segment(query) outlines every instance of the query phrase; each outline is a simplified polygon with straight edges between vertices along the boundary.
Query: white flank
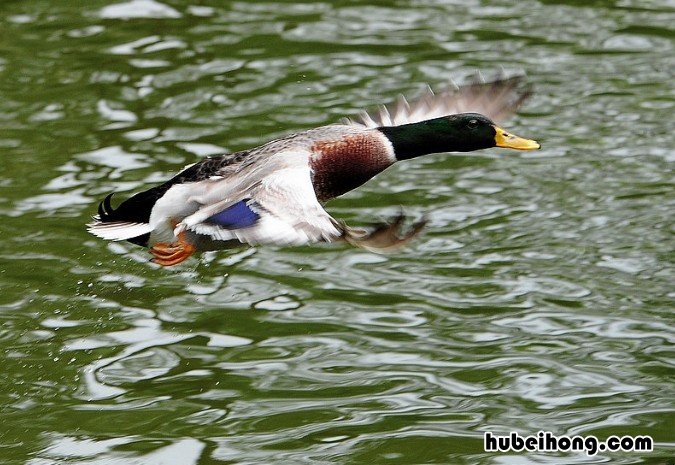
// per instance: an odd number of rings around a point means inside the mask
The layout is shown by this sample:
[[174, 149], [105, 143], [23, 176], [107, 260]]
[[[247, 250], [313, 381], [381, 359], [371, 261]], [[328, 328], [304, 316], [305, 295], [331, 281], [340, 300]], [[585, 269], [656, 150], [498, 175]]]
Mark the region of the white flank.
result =
[[348, 119], [346, 123], [371, 128], [414, 123], [458, 113], [474, 112], [482, 114], [495, 121], [500, 121], [514, 113], [523, 102], [531, 94], [530, 90], [525, 84], [525, 75], [520, 75], [508, 77], [502, 74], [490, 82], [486, 82], [481, 75], [477, 74], [473, 81], [466, 85], [458, 86], [453, 82], [450, 86], [439, 92], [434, 92], [429, 86], [422, 96], [409, 102], [405, 97], [400, 96], [395, 104], [388, 106], [381, 106], [377, 112], [362, 111], [355, 119]]
[[123, 221], [113, 222], [102, 222], [96, 216], [92, 223], [87, 224], [87, 231], [103, 239], [117, 241], [130, 239], [151, 232], [152, 228], [149, 224], [145, 223], [121, 222]]

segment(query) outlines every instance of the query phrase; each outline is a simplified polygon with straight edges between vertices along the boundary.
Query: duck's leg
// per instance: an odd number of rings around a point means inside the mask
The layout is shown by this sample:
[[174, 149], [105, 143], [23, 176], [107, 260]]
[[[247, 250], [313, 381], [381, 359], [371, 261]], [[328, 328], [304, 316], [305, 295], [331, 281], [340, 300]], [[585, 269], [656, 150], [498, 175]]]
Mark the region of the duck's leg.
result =
[[401, 213], [390, 222], [377, 224], [370, 230], [358, 228], [352, 228], [343, 224], [339, 225], [343, 233], [342, 238], [347, 243], [373, 252], [380, 253], [392, 252], [400, 249], [407, 245], [411, 240], [420, 234], [427, 222], [426, 218], [413, 224], [407, 232], [402, 233], [401, 228], [405, 221], [405, 216]]
[[157, 243], [150, 249], [150, 253], [155, 257], [152, 260], [153, 262], [163, 266], [172, 266], [180, 263], [187, 259], [196, 251], [196, 247], [192, 243], [187, 240], [185, 232], [182, 232], [177, 235], [177, 240], [173, 243]]

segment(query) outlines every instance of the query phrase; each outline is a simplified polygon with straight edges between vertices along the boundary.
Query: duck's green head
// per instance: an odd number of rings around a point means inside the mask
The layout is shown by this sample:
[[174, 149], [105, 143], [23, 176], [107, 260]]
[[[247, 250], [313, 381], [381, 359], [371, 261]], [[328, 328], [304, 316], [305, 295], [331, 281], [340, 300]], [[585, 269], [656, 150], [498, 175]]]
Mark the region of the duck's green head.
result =
[[397, 159], [407, 159], [426, 154], [445, 152], [466, 152], [495, 147], [500, 147], [518, 150], [535, 150], [540, 148], [540, 144], [533, 140], [524, 139], [506, 131], [499, 127], [486, 116], [476, 113], [461, 113], [404, 125], [379, 128], [392, 143]]
[[439, 122], [440, 126], [439, 130], [450, 134], [455, 141], [457, 148], [453, 151], [470, 151], [494, 147], [499, 147], [520, 150], [535, 150], [540, 148], [540, 144], [533, 140], [525, 139], [508, 132], [498, 126], [488, 118], [478, 113], [464, 113], [448, 116], [440, 119], [445, 121]]

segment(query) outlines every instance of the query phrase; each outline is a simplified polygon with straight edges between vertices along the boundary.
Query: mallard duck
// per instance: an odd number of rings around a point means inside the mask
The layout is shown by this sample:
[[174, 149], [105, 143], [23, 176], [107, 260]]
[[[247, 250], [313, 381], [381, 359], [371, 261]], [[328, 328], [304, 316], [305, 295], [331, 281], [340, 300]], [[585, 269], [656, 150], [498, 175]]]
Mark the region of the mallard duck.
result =
[[300, 245], [318, 242], [344, 242], [373, 251], [380, 252], [398, 248], [405, 244], [423, 228], [424, 222], [415, 223], [405, 234], [398, 231], [404, 222], [402, 215], [389, 224], [381, 225], [370, 231], [353, 228], [334, 218], [324, 209], [323, 204], [358, 187], [396, 162], [434, 153], [451, 152], [466, 152], [495, 147], [534, 151], [540, 147], [536, 141], [521, 138], [497, 126], [495, 122], [512, 114], [530, 94], [522, 76], [498, 78], [492, 82], [476, 81], [464, 86], [454, 86], [435, 94], [430, 88], [418, 99], [409, 103], [403, 96], [392, 108], [384, 107], [373, 113], [363, 112], [356, 118], [286, 136], [252, 149], [208, 158], [186, 167], [167, 182], [131, 196], [114, 209], [111, 204], [112, 193], [102, 201], [87, 231], [106, 240], [125, 240], [149, 248], [155, 263], [165, 266], [181, 263], [196, 252], [246, 245]]

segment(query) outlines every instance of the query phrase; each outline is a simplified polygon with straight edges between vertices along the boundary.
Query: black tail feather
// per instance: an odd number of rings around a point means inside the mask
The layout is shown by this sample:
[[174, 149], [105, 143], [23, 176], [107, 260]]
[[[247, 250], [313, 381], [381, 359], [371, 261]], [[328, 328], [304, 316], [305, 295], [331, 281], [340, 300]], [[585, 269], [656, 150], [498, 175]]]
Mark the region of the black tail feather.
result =
[[105, 222], [115, 221], [116, 220], [109, 218], [114, 214], [115, 210], [111, 207], [111, 199], [114, 194], [113, 192], [106, 196], [104, 200], [99, 204], [98, 209], [98, 214], [100, 221]]
[[[135, 223], [149, 223], [151, 212], [154, 205], [157, 200], [163, 193], [162, 189], [152, 188], [150, 190], [138, 193], [121, 203], [116, 209], [112, 207], [111, 200], [115, 193], [108, 194], [98, 206], [98, 220], [104, 223], [120, 221]], [[145, 234], [128, 240], [130, 242], [144, 246], [148, 244], [149, 234]]]
[[121, 221], [141, 223], [148, 223], [152, 209], [159, 198], [164, 193], [165, 189], [160, 189], [156, 187], [143, 192], [139, 192], [122, 202], [117, 208], [113, 208], [111, 202], [114, 193], [108, 194], [99, 205], [98, 210], [98, 214], [102, 222], [108, 222]]

